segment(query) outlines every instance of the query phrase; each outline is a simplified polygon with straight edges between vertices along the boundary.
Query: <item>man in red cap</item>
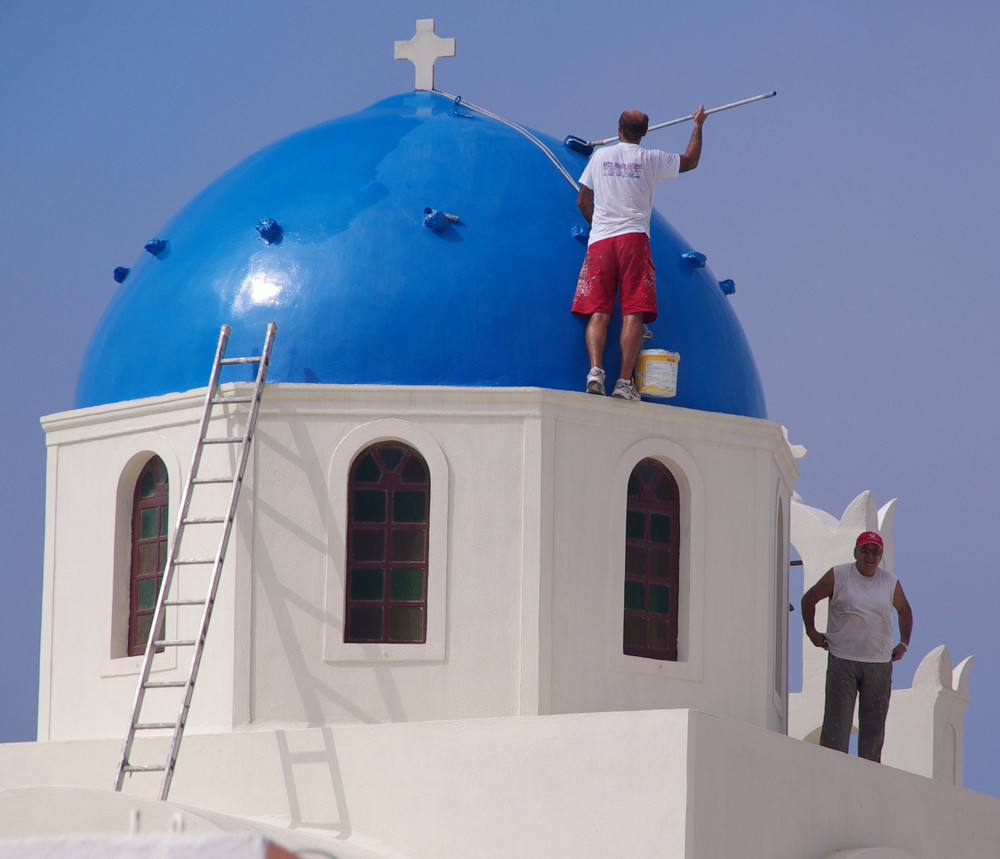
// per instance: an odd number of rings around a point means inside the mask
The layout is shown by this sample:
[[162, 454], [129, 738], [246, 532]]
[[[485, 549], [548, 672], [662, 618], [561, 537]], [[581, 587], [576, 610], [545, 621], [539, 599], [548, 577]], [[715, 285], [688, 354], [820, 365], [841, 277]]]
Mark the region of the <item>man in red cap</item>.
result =
[[[907, 650], [912, 630], [912, 611], [896, 577], [880, 566], [884, 542], [877, 532], [865, 531], [858, 536], [854, 552], [855, 563], [834, 566], [803, 595], [801, 605], [806, 634], [815, 646], [828, 650], [825, 708], [820, 745], [848, 752], [856, 699], [858, 703], [858, 756], [880, 762], [891, 689], [892, 663], [899, 660]], [[815, 607], [822, 599], [830, 599], [826, 634], [815, 629]], [[893, 645], [892, 608], [898, 614], [899, 642]]]

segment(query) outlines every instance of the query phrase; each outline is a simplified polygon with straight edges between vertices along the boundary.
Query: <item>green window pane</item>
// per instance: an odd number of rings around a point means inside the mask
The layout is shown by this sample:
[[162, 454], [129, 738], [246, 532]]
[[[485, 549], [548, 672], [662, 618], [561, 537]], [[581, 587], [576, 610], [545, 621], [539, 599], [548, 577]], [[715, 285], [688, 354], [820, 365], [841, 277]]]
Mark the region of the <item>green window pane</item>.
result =
[[626, 539], [641, 540], [645, 540], [645, 517], [642, 511], [628, 510], [626, 521]]
[[630, 647], [634, 648], [643, 646], [642, 637], [642, 618], [638, 616], [625, 616], [624, 620], [623, 635], [623, 643], [626, 648]]
[[411, 456], [401, 472], [401, 480], [405, 483], [428, 483], [428, 478], [427, 471], [424, 463], [418, 456]]
[[393, 446], [387, 446], [379, 449], [379, 455], [387, 470], [391, 472], [395, 471], [406, 454], [405, 450], [399, 447]]
[[353, 569], [351, 573], [350, 590], [350, 600], [355, 601], [381, 601], [384, 597], [384, 571], [380, 569]]
[[667, 614], [669, 610], [669, 589], [664, 585], [650, 585], [649, 592], [649, 612], [659, 614]]
[[650, 542], [655, 543], [670, 544], [670, 516], [661, 514], [650, 513]]
[[354, 476], [355, 482], [362, 483], [378, 483], [382, 475], [381, 470], [371, 452], [365, 454], [357, 465]]
[[422, 522], [426, 521], [426, 491], [409, 491], [397, 490], [393, 495], [393, 522], [409, 523]]
[[424, 569], [392, 569], [391, 574], [390, 599], [394, 601], [422, 601], [424, 597]]
[[135, 621], [135, 643], [139, 646], [143, 646], [147, 643], [152, 620], [152, 614], [136, 616]]
[[352, 533], [352, 542], [351, 561], [383, 561], [385, 557], [385, 539], [383, 530], [369, 530], [355, 529]]
[[667, 622], [650, 617], [648, 624], [648, 646], [652, 649], [664, 650], [669, 649], [669, 627]]
[[168, 505], [164, 504], [161, 508], [160, 523], [160, 529], [159, 534], [162, 536], [166, 536], [169, 522]]
[[358, 490], [354, 491], [354, 501], [352, 514], [354, 522], [377, 523], [384, 523], [386, 519], [386, 497], [387, 493], [383, 490]]
[[655, 548], [650, 550], [649, 557], [649, 576], [653, 579], [667, 579], [669, 574], [669, 568], [670, 554], [669, 550]]
[[626, 576], [636, 577], [640, 577], [644, 575], [644, 570], [645, 550], [640, 546], [626, 545], [625, 572]]
[[156, 480], [151, 470], [146, 470], [141, 477], [138, 493], [139, 498], [146, 498], [150, 497], [154, 494], [156, 486]]
[[139, 534], [140, 538], [149, 538], [159, 536], [159, 508], [148, 508], [140, 511], [140, 521]]
[[158, 594], [160, 580], [157, 578], [151, 578], [137, 581], [137, 610], [149, 610], [155, 608], [156, 599]]
[[349, 632], [350, 640], [382, 640], [382, 619], [383, 609], [379, 607], [372, 607], [366, 606], [360, 607], [354, 606], [349, 610]]
[[415, 606], [394, 606], [390, 609], [389, 632], [389, 641], [420, 642], [424, 640], [423, 627], [423, 608]]
[[405, 561], [422, 562], [425, 558], [424, 548], [425, 544], [425, 532], [421, 530], [394, 530], [391, 537], [391, 561]]
[[140, 476], [137, 494], [139, 498], [147, 498], [153, 496], [158, 486], [167, 483], [167, 475], [166, 468], [162, 460], [158, 457], [153, 457], [143, 470]]
[[625, 584], [624, 601], [624, 606], [626, 610], [642, 611], [644, 608], [644, 588], [642, 582], [630, 581], [626, 580]]
[[145, 574], [154, 573], [162, 570], [163, 566], [159, 563], [159, 555], [158, 551], [159, 541], [139, 544], [138, 550], [138, 574]]

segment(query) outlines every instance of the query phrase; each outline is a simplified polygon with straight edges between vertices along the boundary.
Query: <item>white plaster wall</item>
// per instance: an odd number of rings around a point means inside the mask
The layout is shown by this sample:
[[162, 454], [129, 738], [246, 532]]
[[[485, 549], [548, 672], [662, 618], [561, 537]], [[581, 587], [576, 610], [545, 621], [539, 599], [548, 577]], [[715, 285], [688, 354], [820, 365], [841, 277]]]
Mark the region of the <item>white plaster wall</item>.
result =
[[[519, 651], [523, 453], [521, 416], [469, 398], [452, 414], [452, 405], [434, 395], [372, 398], [367, 392], [347, 391], [335, 398], [307, 389], [295, 391], [296, 401], [268, 402], [258, 436], [253, 591], [253, 722], [372, 722], [514, 714], [518, 713]], [[445, 583], [441, 601], [429, 606], [429, 624], [446, 621], [439, 646], [354, 646], [356, 652], [338, 653], [324, 638], [342, 642], [344, 526], [347, 468], [356, 453], [378, 438], [397, 438], [426, 453], [425, 437], [444, 452], [446, 466], [437, 474], [431, 462], [431, 505], [441, 493], [452, 500], [442, 512], [449, 526], [431, 533], [430, 588]], [[335, 452], [346, 435], [357, 438], [348, 456], [338, 455], [344, 471], [328, 480]], [[275, 408], [296, 413], [295, 421], [271, 419]], [[354, 436], [355, 429], [371, 424], [375, 432]], [[318, 462], [318, 468], [302, 467], [302, 462]], [[435, 537], [444, 538], [446, 546], [435, 545]]]
[[[700, 712], [692, 722], [694, 766], [689, 791], [692, 813], [689, 822], [688, 856], [824, 857], [837, 850], [892, 847], [922, 859], [995, 856], [1000, 837], [1000, 800], [800, 741]], [[746, 833], [742, 849], [733, 834]]]
[[[48, 445], [46, 525], [38, 738], [43, 739], [124, 736], [142, 658], [124, 656], [132, 493], [139, 470], [153, 453], [163, 458], [169, 473], [171, 518], [176, 514], [190, 461], [204, 392], [132, 402], [125, 407], [103, 407], [51, 416], [43, 420]], [[213, 620], [212, 646], [206, 650], [199, 683], [213, 690], [211, 695], [196, 696], [190, 723], [194, 728], [215, 729], [232, 726], [233, 648], [233, 601], [240, 548], [232, 546]], [[186, 650], [159, 657], [157, 678], [186, 677], [191, 652]], [[174, 719], [178, 700], [164, 698], [159, 712], [153, 702], [146, 715]], [[118, 509], [126, 510], [124, 521], [119, 522]], [[168, 633], [178, 629], [168, 622]]]
[[[286, 827], [290, 833], [326, 834], [333, 854], [346, 856], [351, 845], [379, 846], [375, 855], [417, 857], [542, 856], [553, 857], [662, 856], [711, 857], [824, 857], [839, 850], [894, 849], [920, 859], [993, 856], [1000, 839], [1000, 800], [832, 751], [736, 721], [694, 710], [619, 712], [244, 732], [190, 736], [178, 766], [170, 801], [201, 816], [224, 815]], [[71, 796], [63, 796], [60, 815], [43, 814], [39, 807], [8, 816], [4, 793], [31, 784], [101, 786], [105, 768], [112, 769], [117, 744], [105, 741], [0, 745], [0, 837], [73, 831], [66, 820], [92, 833], [108, 804], [91, 797], [90, 814], [80, 815]], [[102, 831], [117, 831], [105, 813]], [[114, 796], [120, 809], [128, 797]], [[134, 777], [125, 790], [139, 789]]]
[[[697, 707], [784, 732], [783, 707], [773, 691], [777, 501], [787, 504], [797, 471], [778, 425], [765, 421], [536, 389], [391, 388], [358, 386], [272, 385], [265, 392], [249, 469], [190, 719], [189, 733], [228, 727], [421, 720], [623, 709]], [[44, 421], [50, 452], [43, 659], [44, 738], [120, 736], [130, 707], [139, 660], [110, 659], [116, 486], [127, 463], [158, 452], [170, 468], [173, 511], [189, 461], [202, 399], [198, 392], [51, 416]], [[428, 645], [344, 645], [342, 641], [346, 474], [353, 456], [369, 442], [395, 437], [421, 450], [431, 469], [430, 607]], [[675, 664], [624, 656], [621, 651], [625, 492], [629, 471], [645, 455], [667, 462], [682, 488], [681, 656]]]
[[[774, 705], [773, 650], [775, 611], [777, 500], [783, 498], [786, 511], [796, 470], [778, 426], [768, 422], [675, 409], [650, 409], [621, 421], [621, 410], [608, 412], [600, 403], [590, 411], [578, 407], [560, 411], [552, 452], [555, 462], [554, 485], [567, 488], [554, 500], [556, 541], [552, 594], [553, 656], [552, 667], [553, 711], [566, 712], [623, 708], [696, 707], [784, 731], [783, 708]], [[632, 467], [646, 456], [666, 463], [678, 480], [682, 500], [680, 632], [679, 662], [672, 663], [627, 656], [621, 652], [626, 486]], [[605, 627], [597, 632], [586, 619], [603, 614]]]
[[[252, 719], [255, 724], [396, 721], [599, 710], [698, 706], [784, 731], [772, 690], [776, 496], [789, 499], [796, 470], [778, 426], [769, 422], [538, 390], [369, 389], [282, 385], [265, 404], [258, 432], [254, 540]], [[447, 580], [445, 646], [396, 654], [368, 645], [367, 662], [331, 653], [322, 636], [339, 637], [342, 620], [343, 513], [347, 464], [369, 439], [399, 438], [426, 452], [431, 445], [443, 452], [449, 500], [447, 548], [430, 571], [431, 581]], [[685, 504], [697, 513], [688, 524], [684, 662], [671, 664], [621, 656], [625, 494], [628, 472], [645, 455], [664, 456], [688, 491]], [[344, 458], [343, 440], [361, 433]], [[439, 490], [432, 464], [432, 500]], [[320, 462], [315, 472], [301, 464]]]

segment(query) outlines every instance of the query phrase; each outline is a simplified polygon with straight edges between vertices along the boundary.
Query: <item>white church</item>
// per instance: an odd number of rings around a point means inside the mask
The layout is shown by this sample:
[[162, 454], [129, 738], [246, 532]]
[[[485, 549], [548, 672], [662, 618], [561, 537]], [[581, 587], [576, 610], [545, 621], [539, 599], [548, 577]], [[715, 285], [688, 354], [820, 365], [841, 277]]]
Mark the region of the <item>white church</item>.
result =
[[[963, 730], [971, 657], [954, 667], [944, 646], [923, 657], [910, 689], [894, 689], [882, 765], [819, 747], [825, 654], [806, 647], [802, 693], [788, 693], [788, 639], [802, 634], [798, 613], [789, 614], [790, 553], [799, 553], [806, 587], [849, 553], [860, 530], [881, 529], [891, 569], [893, 501], [879, 509], [866, 491], [838, 518], [805, 505], [793, 492], [803, 452], [769, 416], [752, 353], [720, 280], [658, 212], [651, 227], [661, 318], [650, 325], [651, 345], [679, 353], [676, 395], [631, 403], [586, 394], [583, 324], [568, 311], [585, 245], [575, 186], [587, 158], [557, 140], [434, 89], [434, 61], [456, 51], [425, 19], [395, 53], [416, 67], [416, 89], [294, 135], [249, 157], [196, 196], [125, 268], [80, 368], [74, 409], [42, 418], [48, 452], [38, 742], [0, 745], [0, 859], [23, 857], [607, 857], [918, 859], [1000, 856], [1000, 801], [962, 788]], [[206, 469], [237, 470], [236, 454], [200, 439], [238, 436], [253, 424], [207, 636], [199, 648], [194, 593], [205, 591], [205, 571], [174, 565], [175, 604], [154, 612], [180, 519], [225, 520], [224, 485], [185, 510], [197, 450]], [[226, 355], [260, 356], [269, 322], [277, 324], [259, 404], [247, 365], [223, 366], [217, 392], [225, 399], [201, 428], [219, 331], [231, 327]], [[164, 800], [163, 773], [132, 765], [164, 758], [193, 651], [203, 656]], [[155, 723], [122, 752], [152, 632], [146, 701]], [[193, 551], [213, 555], [217, 533]]]

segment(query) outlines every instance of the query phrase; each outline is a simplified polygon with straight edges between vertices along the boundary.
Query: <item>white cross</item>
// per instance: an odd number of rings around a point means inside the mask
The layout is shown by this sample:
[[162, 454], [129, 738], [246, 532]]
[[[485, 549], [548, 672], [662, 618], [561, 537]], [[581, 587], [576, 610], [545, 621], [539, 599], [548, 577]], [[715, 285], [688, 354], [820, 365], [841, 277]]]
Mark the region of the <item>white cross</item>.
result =
[[455, 39], [438, 37], [434, 31], [435, 19], [418, 19], [416, 23], [416, 32], [413, 38], [407, 41], [396, 41], [394, 58], [410, 60], [415, 65], [415, 90], [434, 90], [434, 66], [437, 58], [456, 56]]

